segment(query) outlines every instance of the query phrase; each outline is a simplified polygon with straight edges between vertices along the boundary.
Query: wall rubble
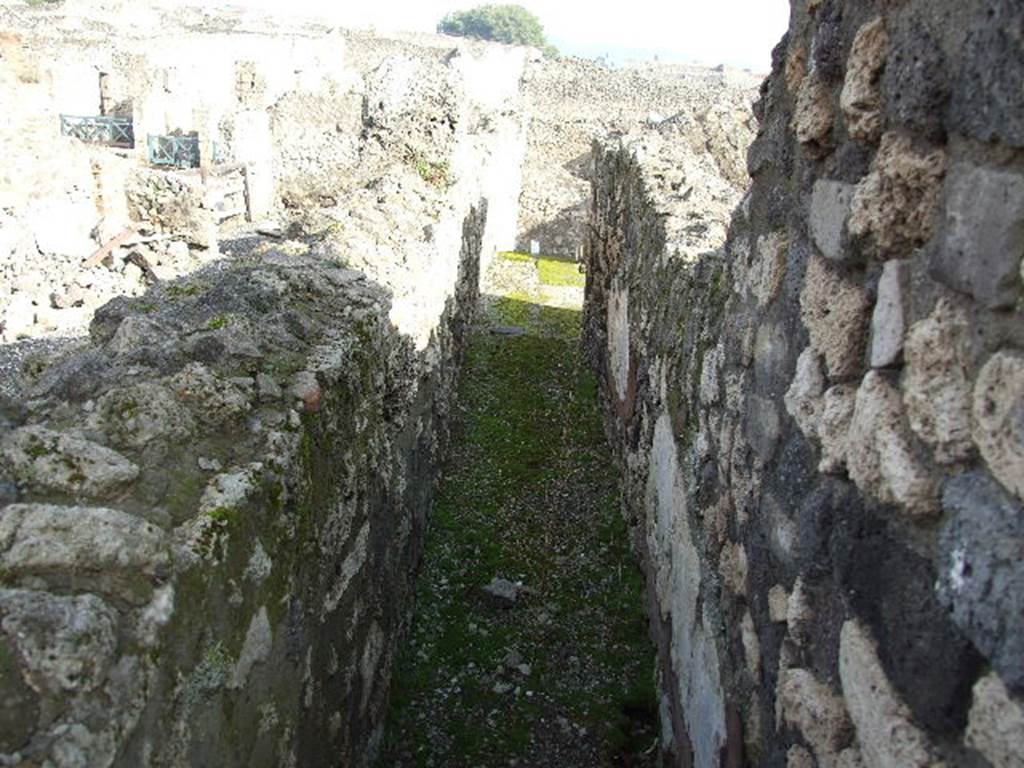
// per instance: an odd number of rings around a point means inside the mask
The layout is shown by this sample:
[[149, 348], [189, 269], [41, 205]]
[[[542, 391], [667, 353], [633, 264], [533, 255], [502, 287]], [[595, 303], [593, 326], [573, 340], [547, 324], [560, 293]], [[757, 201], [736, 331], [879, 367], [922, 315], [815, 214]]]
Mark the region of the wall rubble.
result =
[[[728, 221], [719, 208], [693, 209], [667, 178], [692, 175], [701, 162], [683, 142], [654, 131], [595, 144], [585, 332], [625, 481], [625, 507], [648, 577], [653, 630], [661, 659], [664, 725], [679, 765], [839, 766], [1016, 765], [1023, 752], [1022, 608], [1024, 341], [1022, 290], [1024, 154], [1017, 129], [1024, 58], [1019, 37], [1024, 11], [1014, 2], [798, 2], [755, 110], [761, 125], [747, 157], [753, 184]], [[688, 239], [688, 223], [713, 231], [707, 241]]]

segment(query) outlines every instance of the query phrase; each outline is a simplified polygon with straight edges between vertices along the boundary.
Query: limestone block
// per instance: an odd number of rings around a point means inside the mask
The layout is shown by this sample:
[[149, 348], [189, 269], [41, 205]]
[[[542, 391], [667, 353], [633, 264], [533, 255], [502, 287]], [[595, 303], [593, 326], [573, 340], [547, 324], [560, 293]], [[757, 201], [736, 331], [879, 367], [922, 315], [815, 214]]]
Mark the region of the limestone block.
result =
[[902, 383], [902, 390], [911, 429], [933, 449], [936, 461], [946, 464], [965, 460], [972, 454], [970, 407], [971, 397], [967, 366], [966, 337], [968, 328], [966, 318], [948, 302], [941, 299], [931, 316], [915, 324], [907, 335], [905, 355], [906, 361]]
[[802, 80], [794, 114], [792, 127], [800, 144], [822, 146], [827, 144], [834, 122], [834, 109], [830, 90], [819, 74], [813, 71]]
[[741, 624], [741, 638], [746, 664], [755, 681], [759, 681], [761, 676], [761, 655], [760, 644], [753, 618], [748, 610], [744, 614]]
[[1024, 250], [1024, 177], [1019, 173], [974, 166], [963, 163], [952, 167], [947, 185], [943, 246], [933, 256], [932, 271], [936, 277], [954, 289], [971, 295], [988, 308], [1012, 308], [1021, 294], [1020, 272]]
[[108, 497], [139, 477], [139, 467], [115, 451], [80, 437], [56, 432], [34, 424], [9, 432], [0, 442], [0, 460], [19, 482], [73, 495], [82, 495], [100, 498]]
[[800, 645], [808, 639], [815, 613], [810, 603], [802, 578], [798, 578], [795, 583], [793, 589], [788, 597], [786, 607], [786, 620], [789, 631], [789, 636]]
[[256, 664], [266, 659], [270, 654], [273, 638], [271, 627], [265, 605], [261, 606], [259, 610], [251, 619], [239, 657], [233, 669], [229, 684], [230, 688], [240, 688], [245, 685], [252, 669]]
[[776, 623], [781, 623], [787, 620], [788, 596], [786, 589], [781, 585], [776, 584], [771, 587], [768, 594], [768, 600], [769, 616], [771, 620]]
[[850, 619], [843, 625], [840, 638], [839, 668], [843, 694], [847, 709], [853, 722], [864, 763], [867, 768], [938, 768], [946, 764], [934, 757], [928, 738], [912, 723], [909, 709], [899, 697], [883, 670], [874, 641], [857, 619]]
[[849, 133], [852, 138], [864, 141], [876, 141], [881, 134], [882, 126], [881, 94], [879, 84], [880, 74], [885, 65], [889, 47], [889, 38], [882, 19], [877, 18], [864, 24], [857, 32], [847, 64], [847, 70], [843, 88], [840, 97], [840, 106], [847, 120]]
[[1016, 768], [1024, 755], [1024, 711], [1019, 704], [1011, 699], [1004, 684], [996, 674], [992, 673], [977, 681], [973, 690], [973, 700], [966, 733], [966, 744], [980, 751], [994, 768]]
[[69, 507], [40, 504], [16, 504], [6, 507], [0, 519], [0, 571], [12, 580], [44, 578], [53, 586], [74, 584], [77, 589], [90, 589], [137, 604], [147, 601], [152, 590], [153, 580], [167, 575], [170, 562], [164, 532], [140, 518], [113, 509], [85, 507]]
[[51, 199], [44, 204], [31, 209], [28, 222], [40, 253], [80, 259], [84, 259], [96, 249], [96, 243], [91, 239], [90, 234], [100, 218], [93, 202], [85, 201], [55, 200]]
[[794, 98], [798, 95], [800, 87], [807, 73], [807, 50], [805, 45], [791, 41], [787, 54], [784, 76], [788, 91]]
[[825, 358], [828, 375], [835, 378], [847, 377], [857, 374], [863, 367], [865, 338], [868, 319], [868, 301], [861, 286], [832, 270], [821, 256], [811, 255], [804, 284], [800, 297], [801, 317], [808, 330], [812, 348]]
[[781, 288], [785, 272], [788, 240], [784, 232], [773, 232], [758, 238], [755, 259], [747, 275], [748, 287], [760, 306], [764, 306], [776, 298]]
[[940, 149], [925, 151], [915, 149], [910, 138], [890, 131], [884, 135], [869, 174], [858, 184], [852, 200], [848, 229], [851, 236], [863, 240], [865, 252], [877, 258], [887, 259], [906, 256], [929, 239], [935, 229], [941, 186], [946, 167], [946, 154]]
[[821, 473], [840, 473], [845, 470], [850, 428], [855, 406], [856, 391], [853, 387], [846, 385], [837, 385], [828, 389], [824, 394], [822, 410], [817, 434], [821, 444], [821, 457], [818, 468]]
[[841, 696], [831, 690], [829, 686], [817, 680], [810, 670], [798, 668], [780, 670], [778, 686], [778, 707], [781, 717], [780, 724], [784, 723], [798, 730], [813, 750], [819, 763], [838, 752], [850, 743], [853, 735], [852, 724]]
[[878, 293], [873, 313], [871, 328], [870, 361], [872, 367], [879, 368], [892, 366], [899, 362], [902, 353], [906, 323], [907, 303], [909, 295], [910, 263], [904, 260], [891, 260], [884, 264], [878, 287]]
[[909, 429], [906, 424], [901, 400], [898, 391], [875, 371], [869, 371], [857, 391], [849, 435], [847, 464], [850, 476], [861, 490], [882, 502], [898, 504], [912, 518], [931, 517], [938, 509], [936, 481], [915, 456], [911, 448]]
[[798, 745], [793, 745], [787, 752], [786, 768], [816, 768], [816, 764], [814, 759], [810, 752], [805, 748]]
[[736, 594], [741, 595], [746, 594], [747, 590], [748, 562], [746, 552], [741, 544], [734, 542], [729, 542], [722, 549], [719, 561], [719, 572], [724, 583]]
[[34, 304], [32, 299], [28, 294], [18, 293], [11, 299], [3, 313], [2, 331], [4, 340], [8, 342], [14, 341], [28, 334], [35, 322], [37, 308]]
[[812, 237], [821, 254], [832, 261], [843, 261], [847, 255], [842, 248], [842, 237], [855, 188], [854, 185], [827, 179], [820, 179], [815, 182], [811, 197], [809, 216], [809, 226]]
[[96, 595], [63, 596], [37, 591], [17, 589], [2, 589], [0, 593], [0, 629], [12, 640], [25, 664], [25, 675], [33, 688], [41, 694], [59, 697], [95, 689], [102, 684], [108, 672], [117, 643], [117, 613]]
[[803, 433], [809, 436], [816, 435], [823, 405], [822, 397], [825, 387], [825, 378], [821, 368], [821, 358], [811, 346], [802, 352], [797, 361], [796, 370], [793, 380], [784, 397], [784, 403], [788, 413], [792, 416]]
[[973, 405], [974, 439], [992, 474], [1008, 489], [1024, 500], [1024, 355], [1016, 352], [1001, 352], [992, 356], [982, 368], [975, 383]]
[[988, 657], [1003, 679], [1018, 687], [1024, 685], [1024, 507], [984, 471], [975, 471], [955, 477], [946, 484], [942, 499], [947, 521], [940, 535], [940, 553], [936, 563], [938, 574], [936, 589], [938, 598], [950, 611], [951, 618], [981, 653]]

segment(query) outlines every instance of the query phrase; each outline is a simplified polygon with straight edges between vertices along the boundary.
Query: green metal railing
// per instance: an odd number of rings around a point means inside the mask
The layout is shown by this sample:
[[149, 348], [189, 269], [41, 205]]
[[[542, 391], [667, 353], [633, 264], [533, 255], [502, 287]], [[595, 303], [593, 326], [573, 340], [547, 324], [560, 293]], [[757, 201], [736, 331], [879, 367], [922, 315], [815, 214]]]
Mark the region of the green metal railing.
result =
[[149, 135], [147, 141], [149, 162], [154, 165], [159, 166], [183, 168], [196, 168], [200, 166], [200, 155], [199, 138], [195, 136]]
[[77, 116], [60, 114], [60, 125], [62, 135], [74, 137], [86, 142], [118, 147], [134, 148], [134, 130], [131, 118], [108, 116]]

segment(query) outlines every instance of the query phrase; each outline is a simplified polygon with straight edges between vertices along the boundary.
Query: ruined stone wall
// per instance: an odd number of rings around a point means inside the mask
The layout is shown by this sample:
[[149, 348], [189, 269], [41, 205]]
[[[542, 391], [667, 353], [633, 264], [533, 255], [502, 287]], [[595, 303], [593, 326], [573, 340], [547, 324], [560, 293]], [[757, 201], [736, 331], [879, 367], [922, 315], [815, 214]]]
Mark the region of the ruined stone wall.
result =
[[[408, 597], [447, 431], [463, 344], [478, 294], [480, 266], [513, 231], [517, 188], [506, 174], [523, 140], [518, 91], [522, 54], [473, 44], [459, 51], [351, 36], [338, 65], [353, 75], [347, 85], [297, 86], [251, 110], [267, 127], [280, 232], [263, 236], [251, 228], [220, 233], [226, 255], [179, 279], [162, 273], [154, 286], [100, 306], [80, 350], [38, 355], [31, 366], [5, 367], [6, 345], [0, 356], [0, 765], [267, 765], [365, 765], [375, 752], [394, 652], [409, 611]], [[133, 167], [128, 204], [147, 208], [180, 238], [186, 223], [185, 195], [202, 177]], [[221, 15], [194, 32], [228, 35]], [[81, 34], [98, 35], [88, 15]]]
[[[486, 197], [490, 209], [483, 250], [485, 261], [496, 249], [509, 249], [514, 241], [525, 120], [519, 91], [525, 50], [429, 36], [393, 40], [274, 17], [144, 4], [69, 1], [54, 7], [0, 9], [0, 93], [15, 107], [0, 129], [0, 145], [7, 159], [0, 185], [0, 340], [83, 334], [95, 309], [117, 294], [141, 294], [152, 278], [126, 259], [133, 250], [141, 253], [162, 280], [191, 272], [216, 258], [218, 245], [263, 227], [325, 240], [343, 230], [365, 231], [366, 204], [361, 191], [389, 174], [399, 180], [393, 194], [418, 204], [423, 179], [474, 202]], [[95, 146], [60, 135], [59, 114], [97, 115], [102, 104], [134, 121], [135, 149]], [[198, 135], [204, 173], [147, 168], [147, 136], [174, 133]], [[153, 240], [116, 249], [103, 264], [82, 266], [86, 258], [129, 226], [140, 225]], [[360, 245], [368, 260], [395, 264], [394, 252], [375, 258], [393, 239], [381, 225], [379, 242]], [[228, 182], [245, 190], [230, 205], [222, 204], [219, 190]], [[218, 168], [237, 168], [230, 178], [219, 176]]]
[[[741, 158], [754, 132], [749, 107], [761, 79], [740, 71], [717, 71], [678, 65], [658, 65], [612, 68], [591, 60], [571, 59], [550, 60], [537, 58], [527, 69], [523, 87], [530, 114], [516, 248], [528, 253], [531, 239], [539, 242], [541, 253], [575, 258], [584, 238], [590, 198], [590, 146], [595, 137], [632, 131], [641, 126], [682, 119], [693, 127], [694, 141], [707, 140], [707, 149], [723, 162], [722, 174], [739, 184], [745, 184], [745, 170]], [[715, 136], [708, 135], [726, 124], [730, 129]]]
[[659, 643], [664, 725], [679, 765], [840, 766], [1014, 766], [1024, 751], [1022, 608], [1024, 537], [1024, 319], [1022, 313], [1024, 162], [1022, 6], [1009, 0], [887, 3], [798, 0], [756, 110], [761, 126], [747, 158], [754, 186], [733, 213], [727, 242], [712, 231], [722, 220], [689, 207], [688, 192], [671, 174], [689, 178], [698, 161], [684, 141], [654, 134], [597, 145], [588, 264], [586, 333], [625, 480], [625, 505], [648, 576], [653, 632]]

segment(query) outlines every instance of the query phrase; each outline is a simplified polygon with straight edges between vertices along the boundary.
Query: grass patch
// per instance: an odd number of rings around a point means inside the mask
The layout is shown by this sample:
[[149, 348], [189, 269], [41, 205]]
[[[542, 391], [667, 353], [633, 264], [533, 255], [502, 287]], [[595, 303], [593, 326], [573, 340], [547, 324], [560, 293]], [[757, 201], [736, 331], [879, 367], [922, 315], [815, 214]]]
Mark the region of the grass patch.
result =
[[568, 286], [581, 288], [585, 286], [585, 275], [580, 272], [576, 262], [559, 260], [548, 258], [542, 258], [537, 261], [541, 284], [552, 286]]

